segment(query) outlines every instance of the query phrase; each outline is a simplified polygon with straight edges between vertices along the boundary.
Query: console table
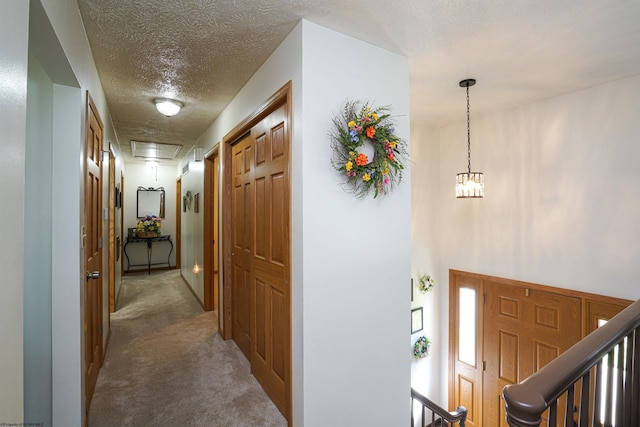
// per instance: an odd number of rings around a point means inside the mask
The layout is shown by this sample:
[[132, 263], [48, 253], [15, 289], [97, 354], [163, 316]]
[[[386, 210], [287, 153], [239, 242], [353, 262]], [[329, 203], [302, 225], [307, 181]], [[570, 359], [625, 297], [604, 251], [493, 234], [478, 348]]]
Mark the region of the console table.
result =
[[[131, 266], [147, 266], [148, 270], [148, 274], [150, 274], [152, 264], [153, 265], [167, 264], [171, 270], [170, 257], [173, 250], [173, 244], [169, 235], [161, 235], [163, 236], [151, 237], [140, 237], [130, 236], [128, 237], [124, 247], [124, 253], [127, 260], [127, 266], [126, 273], [128, 273]], [[127, 246], [131, 243], [146, 243], [147, 249], [147, 264], [131, 264], [127, 252]], [[161, 242], [168, 242], [170, 246], [170, 250], [167, 258], [167, 262], [151, 263], [153, 244]]]

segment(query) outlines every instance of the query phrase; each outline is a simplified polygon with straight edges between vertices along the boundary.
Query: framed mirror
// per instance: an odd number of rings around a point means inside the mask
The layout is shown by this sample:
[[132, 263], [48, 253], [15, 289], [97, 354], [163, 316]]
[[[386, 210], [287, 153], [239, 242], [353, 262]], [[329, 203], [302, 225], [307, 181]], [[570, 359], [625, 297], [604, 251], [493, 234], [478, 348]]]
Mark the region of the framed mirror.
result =
[[138, 187], [137, 192], [137, 217], [142, 218], [148, 215], [164, 218], [165, 196], [165, 191], [163, 187], [156, 188], [148, 187], [150, 188]]

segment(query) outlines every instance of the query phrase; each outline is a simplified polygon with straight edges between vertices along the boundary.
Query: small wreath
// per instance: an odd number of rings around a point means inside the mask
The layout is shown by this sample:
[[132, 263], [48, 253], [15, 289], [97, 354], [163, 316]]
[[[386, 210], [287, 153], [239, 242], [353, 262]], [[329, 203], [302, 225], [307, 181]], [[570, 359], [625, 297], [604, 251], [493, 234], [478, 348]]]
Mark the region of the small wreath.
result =
[[418, 281], [419, 281], [418, 288], [423, 294], [427, 292], [432, 290], [435, 284], [434, 280], [431, 276], [427, 274], [422, 274], [424, 275], [420, 275]]
[[364, 197], [373, 189], [375, 198], [380, 194], [386, 195], [402, 181], [403, 160], [408, 157], [405, 142], [394, 134], [395, 128], [390, 113], [390, 106], [372, 108], [366, 101], [360, 109], [360, 103], [347, 101], [345, 105], [341, 116], [334, 117], [335, 130], [331, 133], [333, 153], [332, 166], [346, 178], [345, 185], [359, 198]]
[[420, 336], [414, 345], [413, 354], [416, 359], [420, 359], [424, 358], [429, 355], [430, 355], [431, 351], [431, 341], [424, 336]]

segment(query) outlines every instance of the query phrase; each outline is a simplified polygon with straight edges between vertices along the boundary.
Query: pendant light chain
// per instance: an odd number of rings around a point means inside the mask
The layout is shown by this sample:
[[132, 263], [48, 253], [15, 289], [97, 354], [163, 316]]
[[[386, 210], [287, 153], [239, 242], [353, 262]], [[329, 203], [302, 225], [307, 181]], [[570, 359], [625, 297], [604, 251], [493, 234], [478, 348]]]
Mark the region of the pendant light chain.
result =
[[469, 88], [469, 84], [467, 84], [466, 86], [466, 90], [467, 112], [467, 125], [468, 147], [468, 171], [470, 175], [471, 173], [470, 160], [471, 156], [470, 141], [470, 105]]
[[471, 167], [471, 148], [470, 125], [470, 95], [469, 87], [475, 85], [476, 81], [475, 79], [466, 79], [459, 82], [459, 86], [466, 88], [467, 116], [467, 172], [458, 173], [456, 176], [456, 198], [484, 198], [484, 178], [482, 172], [472, 172]]

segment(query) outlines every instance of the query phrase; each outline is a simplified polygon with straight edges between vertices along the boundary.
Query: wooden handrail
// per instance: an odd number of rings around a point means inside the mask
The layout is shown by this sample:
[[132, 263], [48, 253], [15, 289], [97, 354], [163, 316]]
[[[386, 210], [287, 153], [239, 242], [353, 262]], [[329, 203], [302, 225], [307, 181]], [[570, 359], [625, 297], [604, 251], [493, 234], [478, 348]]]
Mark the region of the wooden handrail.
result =
[[[629, 351], [640, 352], [638, 340], [640, 324], [640, 300], [638, 300], [555, 359], [540, 370], [518, 384], [506, 386], [503, 391], [507, 414], [507, 421], [511, 427], [524, 427], [539, 426], [541, 422], [541, 416], [548, 407], [555, 405], [556, 399], [569, 389], [573, 390], [573, 385], [588, 375], [591, 370], [616, 346], [622, 343], [626, 336], [630, 338], [633, 347], [629, 347]], [[628, 369], [632, 371], [633, 379], [636, 383], [629, 384], [631, 393], [637, 394], [640, 371], [638, 364], [639, 355], [635, 354], [635, 360]]]
[[[461, 405], [455, 410], [450, 412], [440, 406], [423, 395], [412, 388], [411, 390], [412, 404], [412, 414], [413, 412], [413, 400], [419, 401], [424, 408], [428, 408], [433, 413], [437, 415], [449, 423], [459, 423], [459, 427], [465, 427], [465, 423], [467, 414], [467, 409]], [[411, 426], [413, 427], [413, 416]], [[422, 412], [424, 418], [424, 409]], [[424, 420], [422, 420], [422, 424], [424, 425]]]

